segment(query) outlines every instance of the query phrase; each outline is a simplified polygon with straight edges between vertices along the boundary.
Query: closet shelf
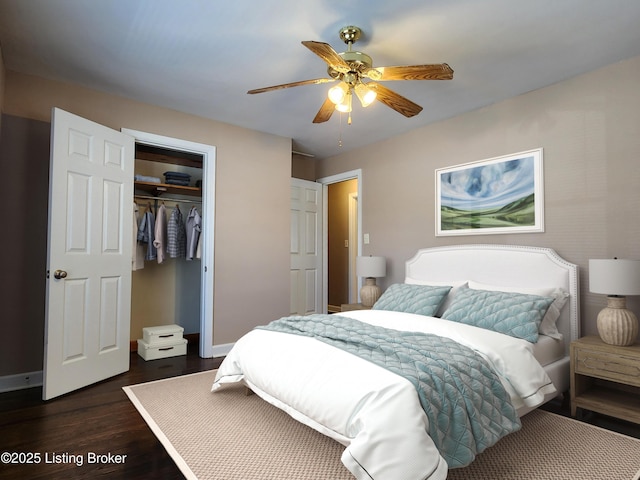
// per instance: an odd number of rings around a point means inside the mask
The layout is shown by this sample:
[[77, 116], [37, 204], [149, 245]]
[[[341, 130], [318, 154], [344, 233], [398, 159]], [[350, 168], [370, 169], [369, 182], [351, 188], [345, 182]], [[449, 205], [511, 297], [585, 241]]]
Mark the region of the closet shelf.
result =
[[183, 166], [203, 169], [203, 156], [200, 154], [196, 154], [148, 145], [136, 143], [135, 148], [135, 158], [137, 159]]
[[139, 181], [134, 181], [134, 187], [156, 196], [166, 193], [180, 195], [202, 196], [202, 189], [197, 187], [173, 185], [169, 184], [158, 183]]

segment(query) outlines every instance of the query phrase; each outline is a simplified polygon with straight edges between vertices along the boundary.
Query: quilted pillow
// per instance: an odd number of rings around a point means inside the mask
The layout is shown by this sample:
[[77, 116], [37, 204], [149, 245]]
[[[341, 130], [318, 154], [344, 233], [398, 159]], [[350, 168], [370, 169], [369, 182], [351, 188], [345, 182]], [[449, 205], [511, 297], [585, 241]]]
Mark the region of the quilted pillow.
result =
[[558, 340], [562, 340], [563, 336], [558, 330], [556, 324], [562, 309], [569, 297], [569, 293], [561, 288], [550, 287], [546, 288], [535, 288], [517, 287], [495, 286], [473, 281], [468, 281], [469, 288], [480, 290], [485, 290], [511, 292], [536, 295], [555, 298], [546, 312], [539, 326], [539, 333], [553, 338]]
[[373, 305], [372, 309], [377, 310], [386, 310], [417, 314], [429, 316], [433, 316], [451, 288], [451, 286], [432, 286], [422, 285], [392, 284]]
[[549, 297], [509, 292], [477, 290], [468, 288], [460, 290], [449, 308], [443, 314], [442, 318], [491, 330], [526, 340], [532, 343], [537, 342], [539, 326], [545, 313], [554, 299]]
[[434, 316], [441, 317], [443, 312], [449, 307], [455, 296], [460, 288], [465, 288], [468, 286], [467, 281], [452, 281], [447, 282], [431, 281], [415, 279], [410, 277], [405, 277], [405, 283], [408, 284], [438, 286], [451, 286], [451, 289], [438, 309]]

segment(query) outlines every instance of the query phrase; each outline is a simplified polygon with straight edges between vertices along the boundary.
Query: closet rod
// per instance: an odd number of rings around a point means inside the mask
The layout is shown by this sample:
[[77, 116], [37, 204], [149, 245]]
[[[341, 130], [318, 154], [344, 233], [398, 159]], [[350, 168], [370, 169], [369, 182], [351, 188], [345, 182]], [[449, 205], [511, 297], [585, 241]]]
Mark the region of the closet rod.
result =
[[200, 200], [195, 200], [177, 199], [165, 197], [139, 195], [135, 194], [133, 198], [142, 199], [154, 200], [174, 202], [187, 203], [197, 203], [201, 204], [203, 202]]

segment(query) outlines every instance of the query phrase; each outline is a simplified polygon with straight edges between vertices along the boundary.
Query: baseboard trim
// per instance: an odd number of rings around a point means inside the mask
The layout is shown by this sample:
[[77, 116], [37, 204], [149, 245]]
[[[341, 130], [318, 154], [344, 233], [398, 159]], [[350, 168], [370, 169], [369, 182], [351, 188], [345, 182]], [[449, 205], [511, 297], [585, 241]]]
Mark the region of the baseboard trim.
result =
[[212, 350], [213, 356], [213, 358], [224, 357], [229, 353], [234, 345], [234, 343], [227, 343], [229, 344], [214, 345]]
[[0, 393], [24, 389], [41, 386], [43, 385], [43, 370], [37, 371], [5, 376], [0, 377]]
[[[0, 393], [1, 393], [42, 386], [43, 384], [43, 370], [38, 371], [3, 376], [0, 376]], [[223, 357], [227, 355], [233, 346], [233, 342], [228, 344], [216, 345], [213, 346], [213, 357]], [[184, 335], [190, 344], [199, 345], [200, 333], [198, 333]], [[130, 352], [137, 352], [137, 341], [130, 341]]]

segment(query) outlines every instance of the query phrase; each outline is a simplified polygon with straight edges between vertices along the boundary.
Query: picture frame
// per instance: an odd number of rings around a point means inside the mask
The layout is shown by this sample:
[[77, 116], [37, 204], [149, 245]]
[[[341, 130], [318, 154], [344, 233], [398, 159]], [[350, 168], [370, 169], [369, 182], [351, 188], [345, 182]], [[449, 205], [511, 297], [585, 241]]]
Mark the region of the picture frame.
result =
[[539, 148], [512, 154], [435, 170], [436, 194], [436, 236], [451, 236], [489, 234], [534, 233], [544, 232], [543, 148]]

